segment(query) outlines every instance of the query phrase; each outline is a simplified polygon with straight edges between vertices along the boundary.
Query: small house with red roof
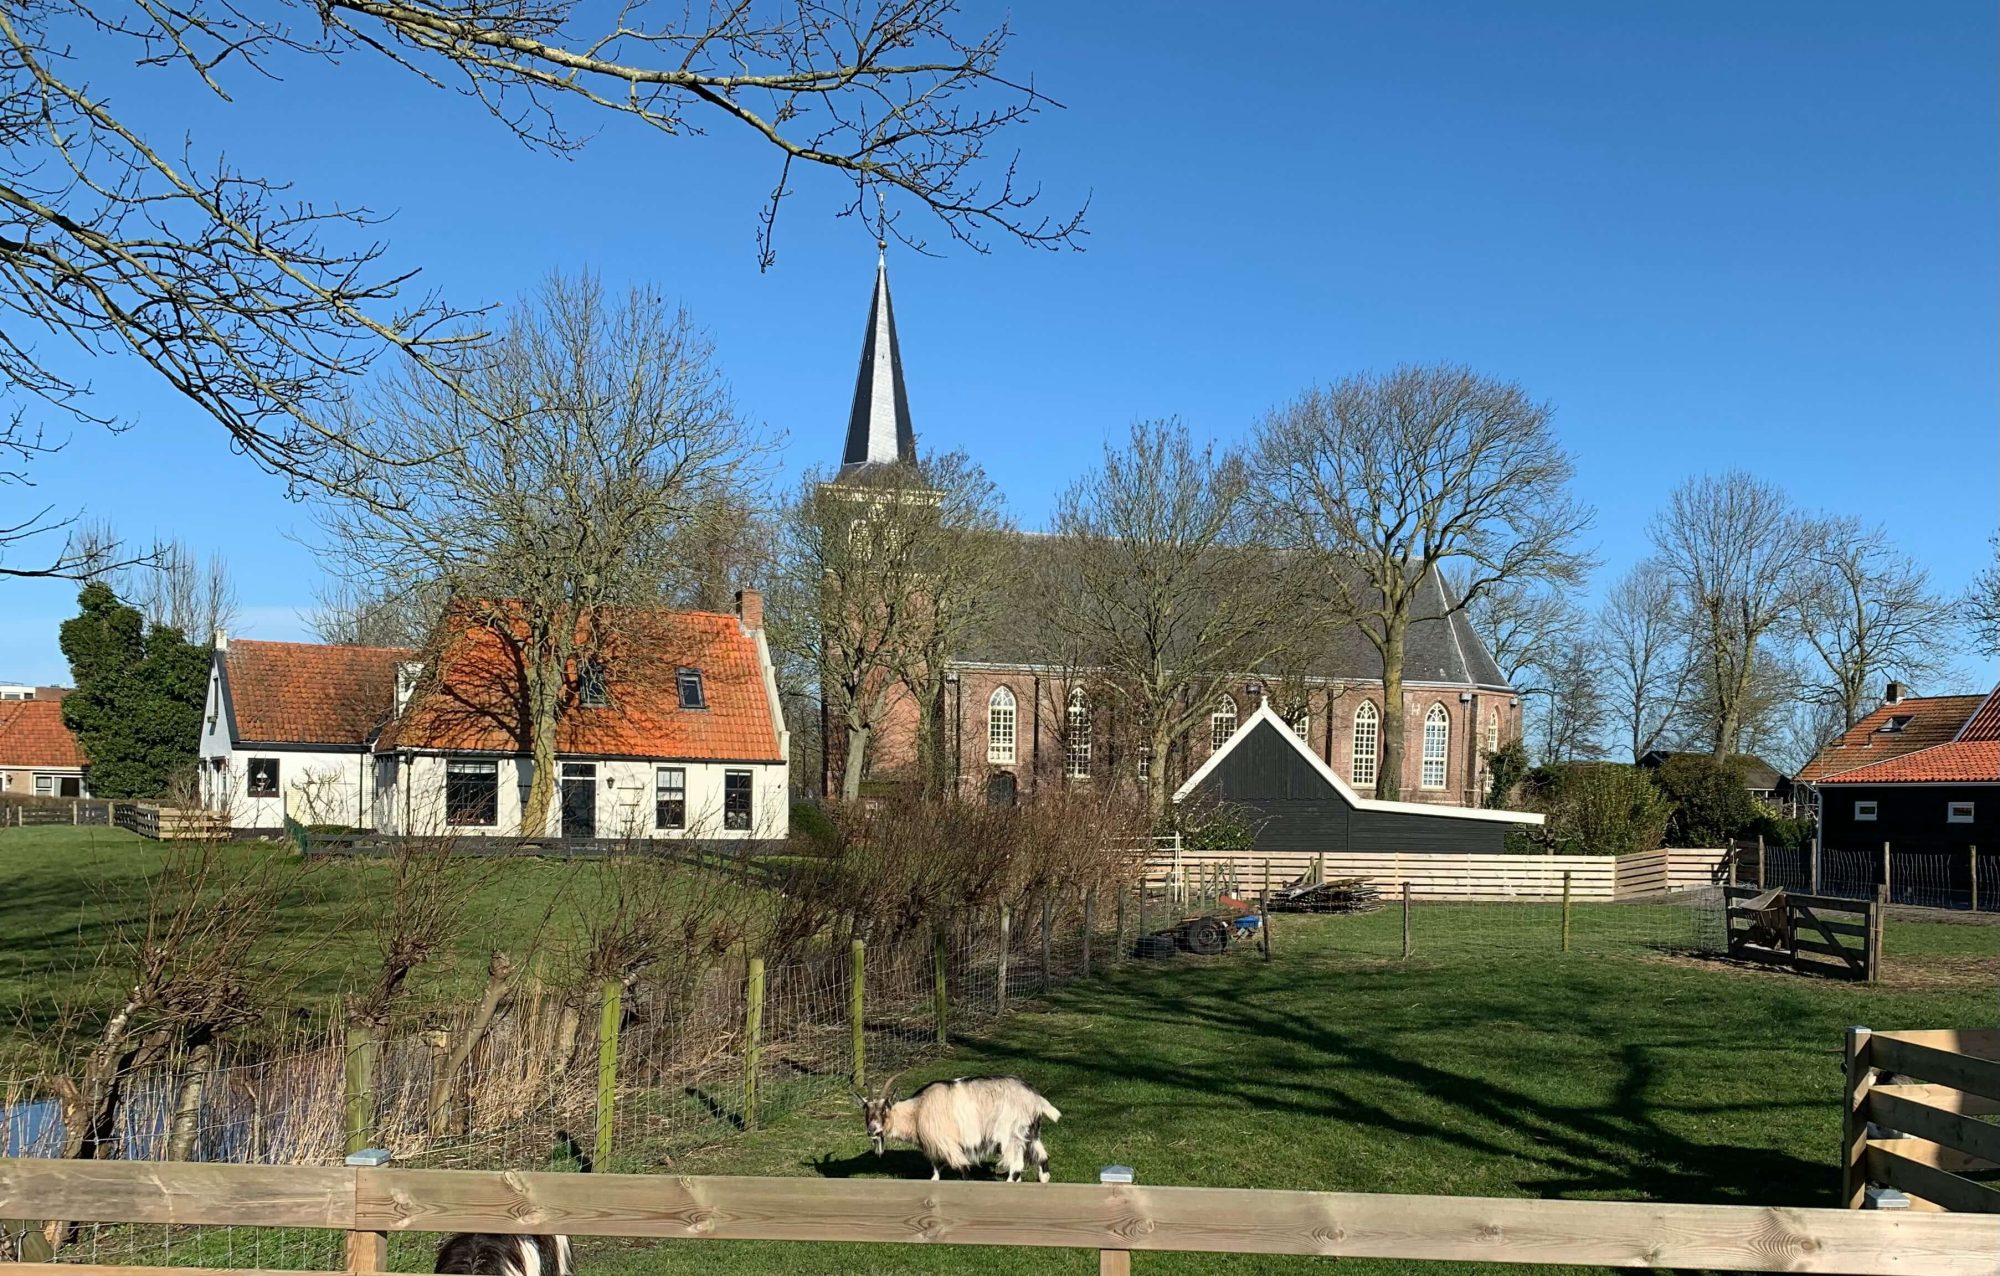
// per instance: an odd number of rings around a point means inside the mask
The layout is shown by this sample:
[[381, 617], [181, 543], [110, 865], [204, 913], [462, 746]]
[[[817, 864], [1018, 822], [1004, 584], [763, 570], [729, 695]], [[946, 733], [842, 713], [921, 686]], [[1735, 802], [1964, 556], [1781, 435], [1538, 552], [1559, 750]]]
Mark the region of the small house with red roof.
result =
[[1830, 848], [1875, 850], [1886, 843], [1896, 852], [1956, 852], [1948, 862], [1955, 867], [1968, 848], [1983, 846], [2000, 852], [2000, 687], [1985, 695], [1905, 696], [1899, 683], [1890, 682], [1883, 703], [1826, 746], [1796, 778], [1818, 794], [1821, 845]]
[[[513, 835], [519, 832], [535, 773], [520, 649], [522, 637], [503, 603], [455, 608], [430, 650], [228, 640], [218, 642], [201, 745], [204, 802], [240, 830], [278, 830], [286, 820], [414, 835]], [[580, 838], [783, 838], [789, 825], [789, 746], [757, 592], [745, 589], [733, 614], [626, 608], [600, 617], [596, 632], [578, 635], [580, 655], [560, 692], [554, 757], [556, 792], [547, 826], [532, 835]]]
[[87, 763], [75, 739], [61, 718], [61, 689], [50, 688], [26, 688], [28, 694], [0, 699], [0, 793], [72, 798], [89, 796]]

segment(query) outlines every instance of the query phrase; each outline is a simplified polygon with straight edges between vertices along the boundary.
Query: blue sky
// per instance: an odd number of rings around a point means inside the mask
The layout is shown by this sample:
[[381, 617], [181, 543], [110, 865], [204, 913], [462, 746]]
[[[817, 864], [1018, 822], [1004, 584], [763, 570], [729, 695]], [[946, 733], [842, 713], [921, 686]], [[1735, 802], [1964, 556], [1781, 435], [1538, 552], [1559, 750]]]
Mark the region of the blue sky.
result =
[[[1238, 7], [1035, 3], [1014, 6], [1012, 67], [1064, 103], [1013, 137], [1053, 204], [1091, 197], [1087, 252], [891, 253], [891, 271], [915, 424], [924, 447], [965, 447], [988, 466], [1027, 526], [1132, 418], [1180, 414], [1203, 436], [1242, 440], [1265, 410], [1310, 384], [1406, 361], [1455, 360], [1518, 381], [1555, 406], [1609, 579], [1644, 551], [1646, 519], [1684, 476], [1739, 465], [1783, 483], [1804, 506], [1876, 517], [1953, 592], [1969, 579], [2000, 516], [2000, 403], [1996, 403], [1996, 16], [1991, 4], [1464, 2], [1328, 3]], [[754, 219], [777, 166], [746, 137], [668, 140], [616, 121], [571, 117], [599, 135], [575, 160], [527, 152], [472, 103], [358, 56], [339, 68], [291, 65], [282, 84], [237, 77], [235, 104], [204, 102], [165, 72], [91, 68], [158, 140], [225, 148], [235, 163], [292, 179], [300, 194], [392, 211], [389, 258], [458, 302], [505, 301], [551, 269], [595, 268], [611, 283], [653, 282], [710, 328], [742, 411], [782, 433], [787, 473], [837, 459], [875, 255], [869, 231], [829, 215], [847, 193], [832, 177], [805, 173], [779, 227], [777, 267], [758, 273]], [[100, 407], [132, 422], [119, 436], [78, 426], [66, 451], [36, 466], [37, 488], [0, 495], [108, 517], [130, 536], [172, 535], [230, 559], [251, 637], [298, 637], [321, 569], [305, 512], [139, 369], [107, 358], [89, 368]], [[74, 609], [69, 585], [0, 583], [0, 677], [63, 680], [54, 626]]]

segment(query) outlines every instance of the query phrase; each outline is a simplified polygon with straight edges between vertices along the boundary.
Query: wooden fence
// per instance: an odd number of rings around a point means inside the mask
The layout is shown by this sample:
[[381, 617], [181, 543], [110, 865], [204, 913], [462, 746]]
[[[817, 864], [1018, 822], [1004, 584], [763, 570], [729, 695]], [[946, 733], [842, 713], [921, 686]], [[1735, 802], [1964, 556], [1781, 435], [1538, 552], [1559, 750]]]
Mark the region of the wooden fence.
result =
[[2000, 1187], [1965, 1176], [1976, 1173], [1989, 1180], [2000, 1170], [2000, 1126], [1987, 1119], [2000, 1115], [2000, 1029], [1875, 1031], [1859, 1026], [1848, 1031], [1846, 1047], [1848, 1098], [1844, 1122], [1843, 1198], [1851, 1209], [1864, 1205], [1870, 1183], [1903, 1192], [1913, 1209], [2000, 1214]]
[[199, 808], [185, 808], [152, 803], [119, 803], [114, 820], [117, 826], [152, 840], [199, 840], [232, 836], [226, 816]]
[[1723, 887], [1727, 908], [1727, 954], [1733, 958], [1809, 970], [1871, 982], [1879, 975], [1884, 907], [1880, 901], [1856, 901], [1753, 886], [1732, 885]]
[[1363, 879], [1386, 894], [1399, 894], [1407, 882], [1413, 899], [1420, 901], [1463, 900], [1560, 899], [1567, 876], [1573, 900], [1610, 901], [1720, 883], [1725, 851], [1665, 849], [1626, 857], [1598, 856], [1365, 852], [1326, 853], [1183, 849], [1156, 851], [1146, 868], [1149, 883], [1184, 887], [1218, 872], [1246, 891], [1262, 890], [1267, 863], [1274, 886], [1305, 878], [1321, 880]]
[[[88, 1222], [311, 1228], [347, 1232], [347, 1271], [384, 1271], [389, 1233], [466, 1231], [673, 1239], [1002, 1246], [1098, 1250], [1101, 1272], [1128, 1273], [1132, 1251], [1363, 1257], [1411, 1260], [1894, 1276], [2000, 1276], [2000, 1219], [1956, 1214], [1510, 1198], [1453, 1197], [1100, 1184], [1017, 1184], [953, 1181], [549, 1174], [350, 1167], [284, 1167], [0, 1160], [0, 1198], [15, 1217]], [[51, 1263], [7, 1265], [11, 1271], [75, 1276], [152, 1271]]]

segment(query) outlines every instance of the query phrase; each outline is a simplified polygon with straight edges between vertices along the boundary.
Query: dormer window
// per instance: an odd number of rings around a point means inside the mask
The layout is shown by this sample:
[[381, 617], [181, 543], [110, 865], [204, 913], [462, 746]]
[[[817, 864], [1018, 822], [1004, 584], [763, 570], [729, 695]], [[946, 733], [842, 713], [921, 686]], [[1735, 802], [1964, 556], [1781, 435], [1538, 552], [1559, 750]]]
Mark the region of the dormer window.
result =
[[701, 673], [698, 669], [683, 667], [678, 670], [677, 677], [679, 704], [682, 709], [707, 709]]
[[1878, 730], [1884, 733], [1901, 733], [1912, 720], [1914, 715], [1903, 714], [1905, 715], [1891, 715]]
[[577, 693], [579, 707], [592, 708], [607, 708], [610, 703], [604, 666], [600, 660], [591, 659], [583, 662], [579, 667]]

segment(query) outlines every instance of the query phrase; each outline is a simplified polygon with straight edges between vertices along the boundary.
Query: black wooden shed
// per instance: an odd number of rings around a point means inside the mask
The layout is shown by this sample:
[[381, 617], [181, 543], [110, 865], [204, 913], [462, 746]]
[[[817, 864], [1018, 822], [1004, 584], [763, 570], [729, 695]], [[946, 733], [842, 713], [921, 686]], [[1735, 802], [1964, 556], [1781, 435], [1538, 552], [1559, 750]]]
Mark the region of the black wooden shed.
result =
[[1263, 851], [1499, 853], [1509, 828], [1543, 823], [1541, 814], [1368, 799], [1360, 796], [1265, 704], [1176, 792], [1174, 800], [1222, 803], [1246, 812], [1256, 829], [1254, 849]]

